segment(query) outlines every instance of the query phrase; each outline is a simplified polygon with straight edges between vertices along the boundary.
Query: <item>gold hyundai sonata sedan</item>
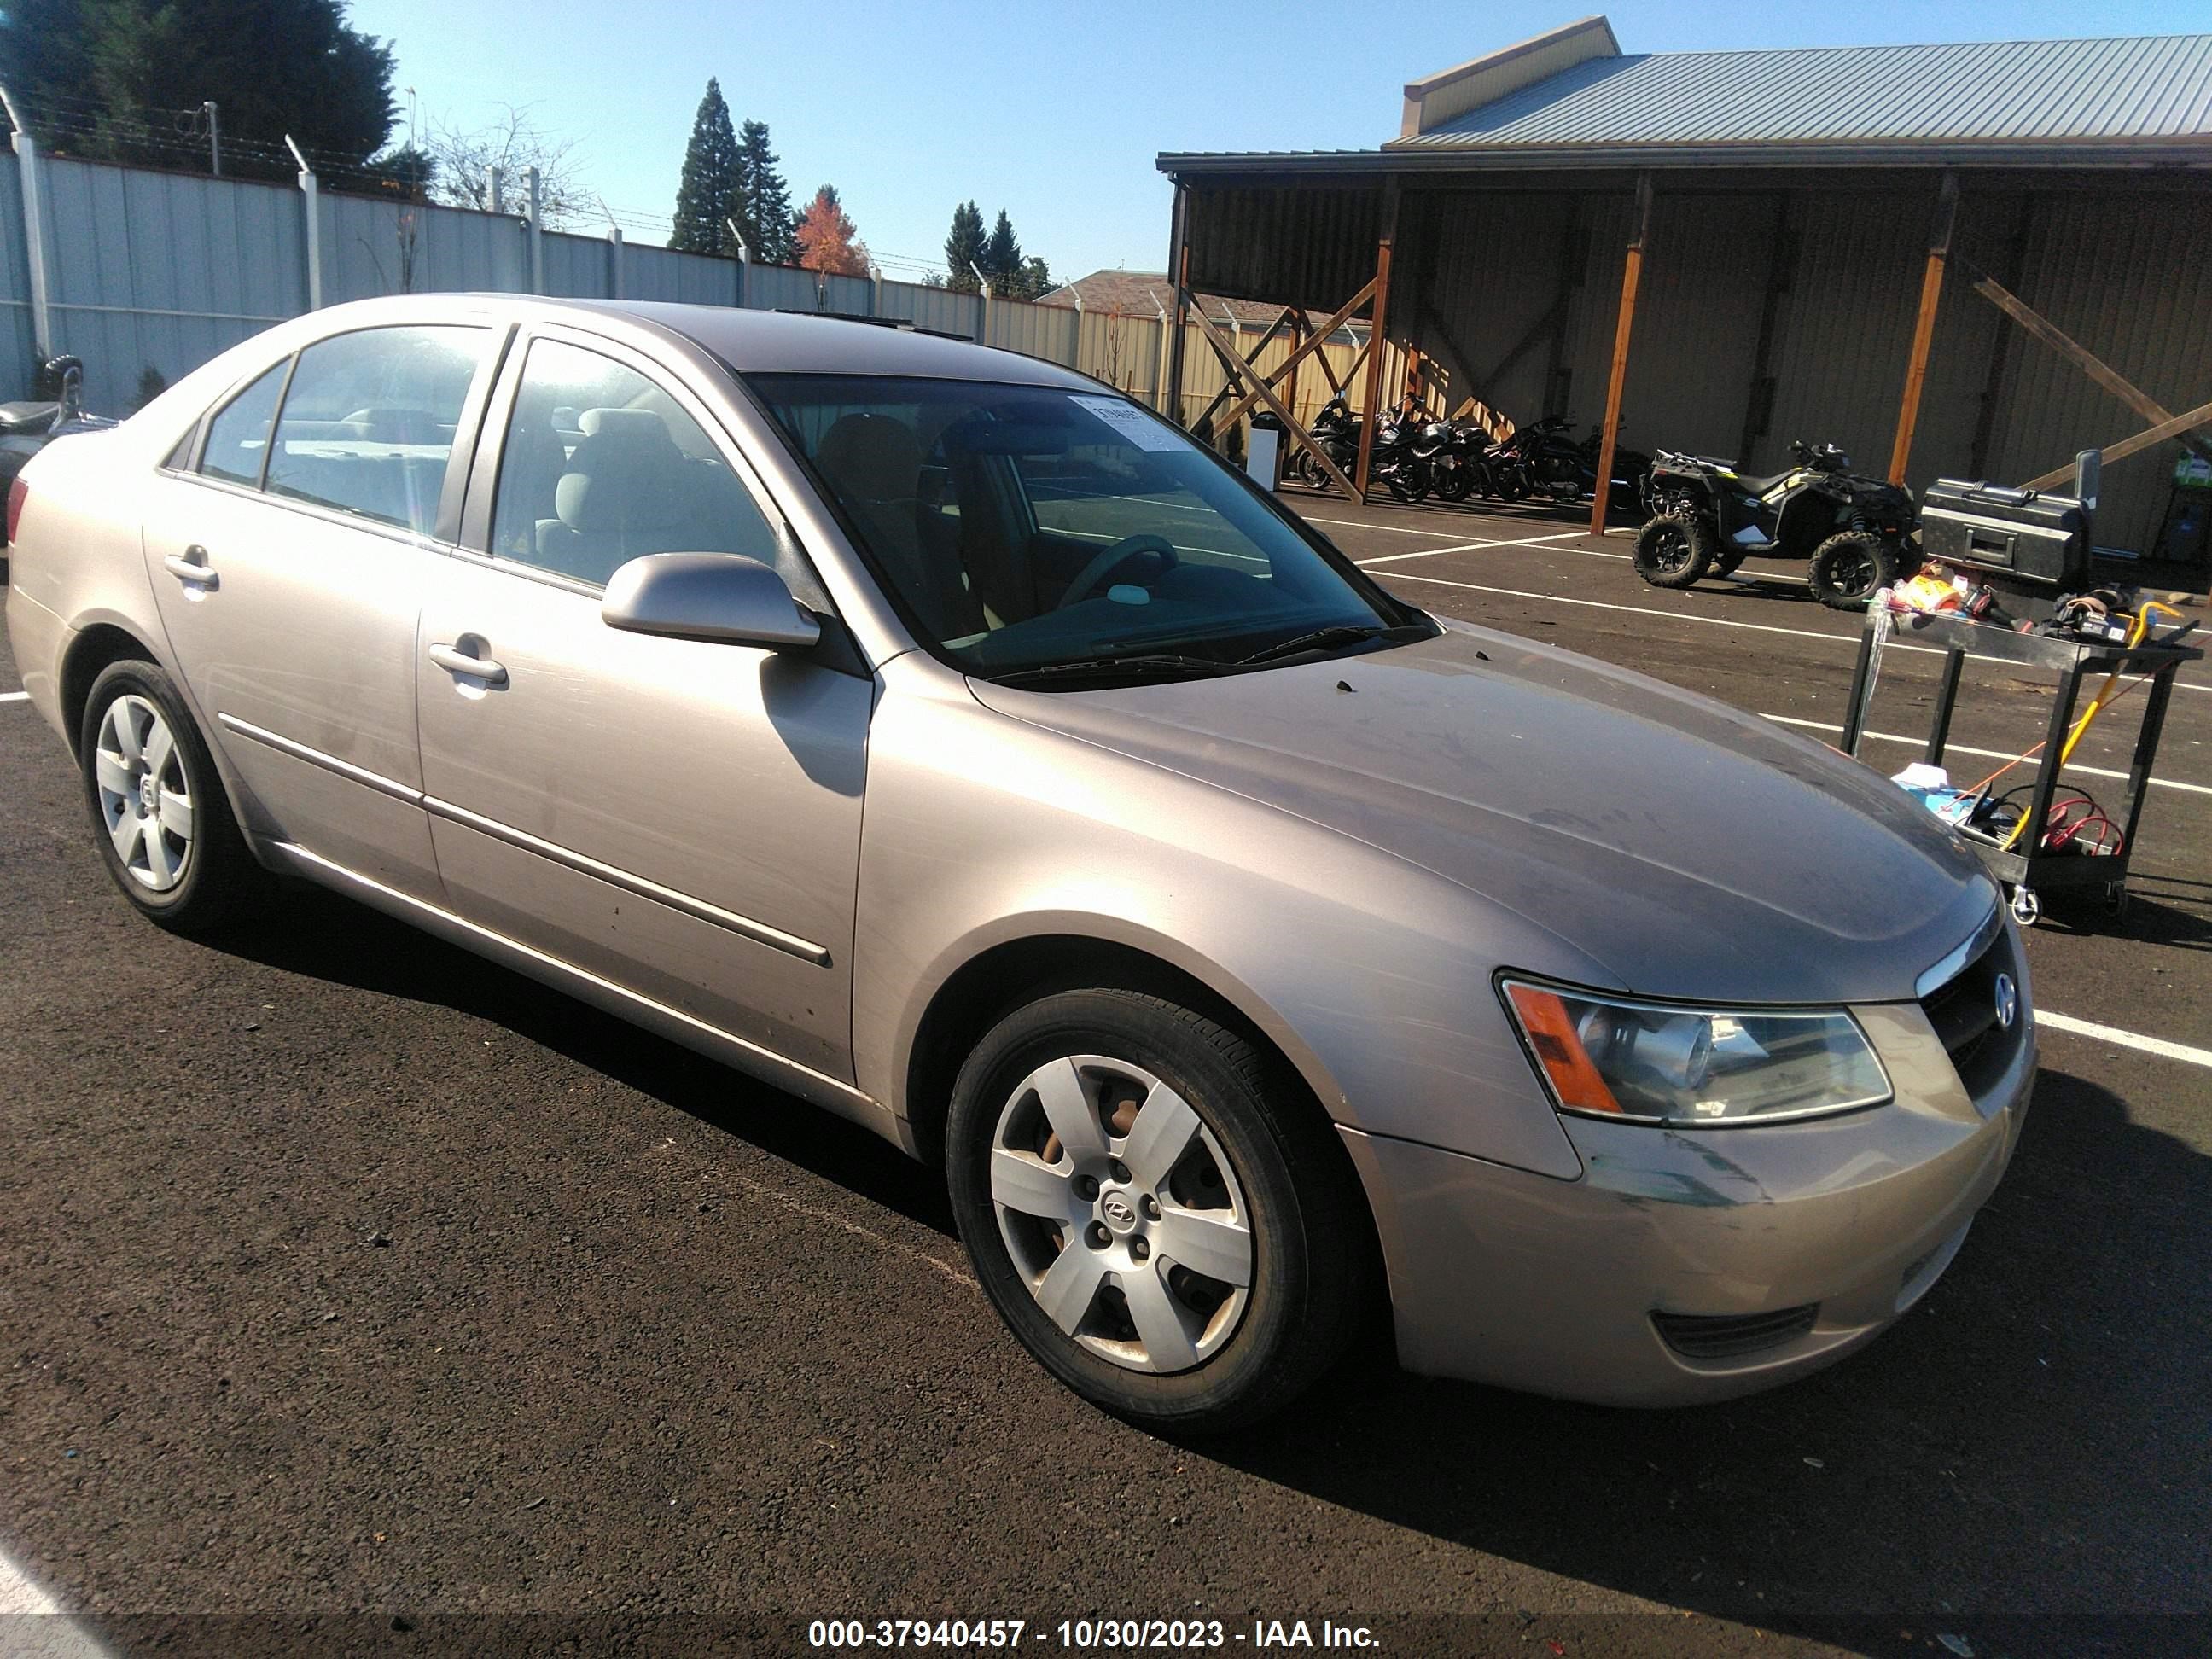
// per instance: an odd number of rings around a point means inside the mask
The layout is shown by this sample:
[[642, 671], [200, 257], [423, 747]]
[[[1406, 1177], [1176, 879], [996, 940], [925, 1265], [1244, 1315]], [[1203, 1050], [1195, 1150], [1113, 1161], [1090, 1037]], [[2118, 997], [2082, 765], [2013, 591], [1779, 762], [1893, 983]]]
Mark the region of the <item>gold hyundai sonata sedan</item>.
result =
[[1694, 1403], [1784, 1382], [1839, 1357], [1893, 1322], [1948, 1266], [2013, 1150], [2035, 1069], [2033, 1014], [2019, 938], [1974, 859], [1882, 778], [1768, 723], [1628, 672], [1403, 604], [1216, 456], [1108, 386], [1042, 362], [891, 326], [728, 309], [447, 295], [349, 304], [277, 326], [206, 364], [118, 428], [53, 443], [9, 494], [10, 633], [30, 697], [77, 761], [92, 840], [131, 904], [179, 933], [214, 928], [286, 874], [330, 886], [863, 1124], [943, 1170], [981, 1284], [1018, 1340], [1058, 1378], [1104, 1407], [1156, 1428], [1222, 1430], [1279, 1410], [1387, 1323], [1405, 1367], [1598, 1402]]

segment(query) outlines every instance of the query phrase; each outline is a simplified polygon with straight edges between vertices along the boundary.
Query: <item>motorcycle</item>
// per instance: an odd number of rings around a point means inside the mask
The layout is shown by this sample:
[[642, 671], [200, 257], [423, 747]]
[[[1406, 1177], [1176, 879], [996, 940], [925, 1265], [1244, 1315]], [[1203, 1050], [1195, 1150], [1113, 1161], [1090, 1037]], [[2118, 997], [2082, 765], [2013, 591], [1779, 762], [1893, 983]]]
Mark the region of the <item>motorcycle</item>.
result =
[[1852, 473], [1850, 458], [1832, 443], [1814, 446], [1797, 440], [1790, 446], [1795, 464], [1783, 473], [1761, 477], [1741, 475], [1729, 460], [1660, 451], [1649, 476], [1644, 499], [1650, 516], [1638, 534], [1634, 566], [1647, 582], [1661, 587], [1686, 588], [1709, 574], [1728, 576], [1751, 556], [1808, 559], [1809, 586], [1824, 605], [1843, 610], [1863, 608], [1871, 595], [1918, 563], [1913, 540], [1916, 511], [1911, 491], [1881, 479]]
[[1437, 491], [1441, 472], [1447, 468], [1453, 431], [1450, 422], [1432, 418], [1409, 398], [1377, 423], [1371, 458], [1373, 477], [1381, 481], [1398, 501], [1416, 502]]
[[[82, 367], [79, 358], [65, 356], [49, 359], [40, 369], [40, 380], [54, 387], [58, 395], [52, 399], [0, 403], [0, 494], [4, 494], [31, 457], [56, 438], [75, 433], [112, 428], [114, 420], [85, 415], [82, 407]], [[0, 520], [0, 550], [6, 546], [5, 524]]]
[[[1490, 464], [1498, 496], [1512, 502], [1540, 495], [1563, 506], [1594, 496], [1601, 434], [1595, 430], [1579, 442], [1571, 436], [1571, 424], [1564, 416], [1547, 416], [1518, 428], [1494, 449]], [[1616, 446], [1612, 469], [1608, 509], [1631, 508], [1643, 498], [1644, 480], [1653, 465], [1649, 456]]]
[[[1343, 392], [1338, 392], [1318, 411], [1310, 430], [1339, 470], [1349, 476], [1356, 465], [1363, 417], [1351, 408]], [[1316, 489], [1325, 488], [1331, 482], [1310, 451], [1300, 445], [1291, 467], [1299, 482]]]

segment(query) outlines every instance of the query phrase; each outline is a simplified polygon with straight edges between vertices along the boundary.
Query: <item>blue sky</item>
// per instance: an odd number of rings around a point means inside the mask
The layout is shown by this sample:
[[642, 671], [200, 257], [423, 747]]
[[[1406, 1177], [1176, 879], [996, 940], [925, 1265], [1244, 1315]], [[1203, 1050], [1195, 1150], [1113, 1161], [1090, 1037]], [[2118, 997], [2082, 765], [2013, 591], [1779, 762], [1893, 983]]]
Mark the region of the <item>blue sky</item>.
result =
[[[785, 0], [785, 3], [653, 0], [353, 0], [354, 27], [396, 41], [400, 85], [413, 87], [421, 114], [476, 125], [507, 101], [529, 106], [541, 127], [575, 140], [587, 186], [626, 214], [671, 211], [684, 147], [706, 77], [717, 75], [735, 114], [767, 121], [795, 199], [830, 181], [890, 276], [917, 277], [906, 261], [937, 262], [954, 204], [974, 197], [987, 217], [1006, 208], [1024, 246], [1066, 278], [1103, 266], [1158, 269], [1164, 262], [1170, 191], [1152, 162], [1161, 149], [1370, 148], [1396, 132], [1403, 82], [1585, 15], [1583, 5], [1268, 0], [1237, 6], [1126, 0], [1114, 6], [1004, 5], [988, 0]], [[1866, 0], [1824, 6], [1636, 1], [1605, 8], [1627, 52], [2212, 30], [2212, 0], [2104, 0], [2104, 4]]]

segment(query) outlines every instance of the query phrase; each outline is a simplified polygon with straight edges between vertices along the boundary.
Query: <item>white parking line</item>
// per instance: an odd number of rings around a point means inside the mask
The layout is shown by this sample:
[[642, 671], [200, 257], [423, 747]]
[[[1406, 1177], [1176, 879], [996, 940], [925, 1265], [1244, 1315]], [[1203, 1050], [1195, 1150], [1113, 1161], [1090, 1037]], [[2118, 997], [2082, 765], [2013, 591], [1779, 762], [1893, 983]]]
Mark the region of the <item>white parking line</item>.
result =
[[[1582, 532], [1564, 532], [1564, 534], [1519, 539], [1487, 538], [1441, 547], [1353, 561], [1362, 568], [1454, 553], [1505, 547], [1534, 547], [1577, 536]], [[1628, 556], [1587, 553], [1585, 550], [1547, 548], [1546, 550], [1560, 550], [1610, 558], [1623, 558]]]
[[29, 694], [26, 691], [0, 692], [0, 702], [24, 702], [28, 700]]
[[[1842, 731], [1841, 725], [1762, 712], [1761, 718], [1791, 726], [1838, 732]], [[1946, 754], [1960, 754], [1996, 760], [2014, 760], [2015, 754], [1952, 743], [1946, 744]], [[1923, 749], [1927, 739], [1869, 730], [1862, 732], [1865, 738]], [[2126, 772], [2069, 762], [2064, 770], [2110, 779], [2124, 780], [2129, 775]], [[2212, 787], [2154, 777], [2150, 781], [2151, 786], [2212, 796]]]
[[2039, 1026], [2132, 1049], [2212, 1070], [2212, 1050], [2196, 1048], [2039, 1009], [2035, 1017]]
[[73, 1618], [66, 1616], [52, 1597], [32, 1581], [9, 1557], [0, 1552], [0, 1620], [6, 1622], [4, 1635], [0, 1635], [0, 1653], [10, 1659], [106, 1659], [107, 1650]]
[[[1720, 627], [1750, 630], [1819, 641], [1856, 649], [1859, 637], [1856, 634], [1842, 635], [1817, 630], [1799, 629], [1644, 606], [1638, 606], [1490, 586], [1393, 570], [1382, 573], [1386, 575], [1486, 593]], [[1938, 647], [1907, 644], [1893, 639], [1885, 649], [1933, 655], [1946, 654]], [[2212, 685], [2176, 678], [2176, 689], [2212, 693]]]

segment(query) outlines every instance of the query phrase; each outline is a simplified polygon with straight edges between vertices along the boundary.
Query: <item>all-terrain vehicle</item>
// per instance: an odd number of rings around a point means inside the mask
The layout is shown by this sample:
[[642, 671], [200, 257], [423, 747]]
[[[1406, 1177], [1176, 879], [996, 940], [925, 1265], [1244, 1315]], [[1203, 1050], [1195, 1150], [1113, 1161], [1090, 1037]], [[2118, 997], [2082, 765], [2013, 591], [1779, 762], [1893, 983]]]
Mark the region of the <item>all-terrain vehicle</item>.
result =
[[1875, 592], [1917, 565], [1912, 542], [1916, 514], [1911, 491], [1882, 480], [1851, 473], [1850, 457], [1833, 444], [1813, 446], [1798, 440], [1790, 446], [1796, 463], [1783, 473], [1763, 477], [1740, 475], [1732, 462], [1659, 450], [1646, 483], [1644, 500], [1651, 516], [1638, 532], [1634, 562], [1644, 580], [1660, 587], [1686, 588], [1708, 574], [1728, 576], [1751, 556], [1809, 560], [1808, 585], [1823, 604], [1839, 609], [1862, 608]]

